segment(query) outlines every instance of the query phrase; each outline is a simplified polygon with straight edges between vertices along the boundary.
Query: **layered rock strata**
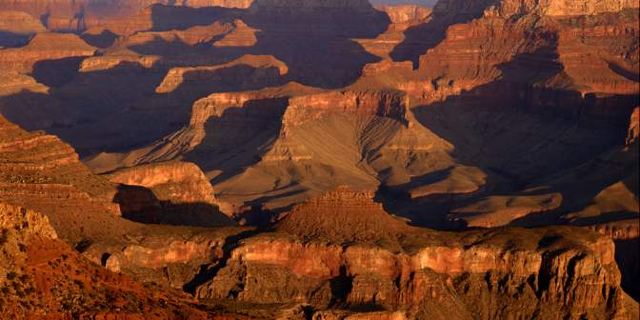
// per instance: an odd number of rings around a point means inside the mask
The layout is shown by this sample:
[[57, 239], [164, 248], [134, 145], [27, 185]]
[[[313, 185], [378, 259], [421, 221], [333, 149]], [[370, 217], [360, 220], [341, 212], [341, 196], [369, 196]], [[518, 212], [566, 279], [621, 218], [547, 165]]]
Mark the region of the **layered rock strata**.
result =
[[[81, 226], [97, 231], [102, 227], [107, 234], [110, 228], [118, 228], [110, 225], [106, 222], [121, 213], [112, 200], [116, 192], [115, 188], [105, 180], [92, 174], [79, 160], [78, 156], [71, 147], [61, 141], [57, 137], [40, 133], [28, 133], [0, 116], [0, 201], [31, 208], [46, 213], [61, 237], [66, 240], [79, 241], [83, 233]], [[107, 224], [99, 227], [103, 223]]]
[[[371, 194], [339, 190], [297, 207], [279, 224], [278, 233], [253, 237], [245, 240], [232, 250], [212, 280], [197, 288], [196, 295], [202, 299], [233, 299], [250, 303], [281, 303], [293, 301], [309, 304], [318, 309], [340, 306], [347, 309], [365, 306], [389, 310], [405, 310], [410, 318], [430, 317], [463, 319], [480, 318], [486, 319], [517, 315], [555, 318], [559, 312], [569, 317], [585, 314], [595, 317], [625, 317], [622, 291], [618, 288], [619, 276], [613, 257], [613, 242], [594, 234], [576, 229], [554, 228], [535, 230], [501, 230], [460, 233], [438, 233], [409, 227], [389, 216], [370, 199]], [[397, 247], [385, 247], [392, 237]], [[480, 303], [490, 297], [493, 304]], [[363, 227], [367, 233], [358, 232], [358, 227]], [[374, 224], [382, 229], [370, 228]]]
[[232, 225], [232, 221], [222, 214], [221, 210], [230, 210], [227, 204], [222, 204], [215, 198], [213, 188], [203, 173], [195, 164], [183, 162], [172, 162], [144, 165], [118, 171], [109, 175], [109, 181], [120, 184], [119, 192], [113, 200], [120, 205], [120, 209], [125, 217], [146, 223], [183, 224], [201, 226]]

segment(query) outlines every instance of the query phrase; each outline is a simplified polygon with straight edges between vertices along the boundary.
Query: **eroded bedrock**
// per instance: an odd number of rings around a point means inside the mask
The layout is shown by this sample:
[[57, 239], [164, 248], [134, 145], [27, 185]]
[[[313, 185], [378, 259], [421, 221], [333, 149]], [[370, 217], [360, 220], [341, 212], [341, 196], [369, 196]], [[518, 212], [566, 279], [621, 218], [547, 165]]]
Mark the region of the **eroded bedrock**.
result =
[[0, 0], [0, 285], [0, 318], [42, 317], [44, 312], [83, 317], [350, 319], [637, 319], [639, 306], [625, 294], [638, 298], [639, 189], [638, 184], [640, 30], [637, 1], [485, 0], [441, 0], [430, 9], [416, 5], [371, 5], [367, 0], [199, 0], [195, 1]]

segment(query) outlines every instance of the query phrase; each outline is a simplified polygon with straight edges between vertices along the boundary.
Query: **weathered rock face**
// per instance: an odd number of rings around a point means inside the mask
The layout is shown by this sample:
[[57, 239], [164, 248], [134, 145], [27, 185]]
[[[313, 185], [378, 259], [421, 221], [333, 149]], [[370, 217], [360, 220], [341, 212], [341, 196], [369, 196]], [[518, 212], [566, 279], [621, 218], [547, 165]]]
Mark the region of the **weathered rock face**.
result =
[[402, 221], [389, 216], [384, 210], [381, 204], [372, 201], [375, 194], [371, 192], [354, 192], [345, 187], [340, 187], [335, 191], [326, 193], [293, 208], [287, 216], [277, 223], [276, 230], [287, 234], [291, 234], [303, 239], [312, 239], [316, 241], [326, 241], [337, 244], [362, 243], [369, 243], [401, 252], [403, 238], [415, 236], [416, 230], [409, 227]]
[[4, 230], [12, 229], [18, 231], [25, 231], [19, 235], [26, 237], [36, 236], [53, 239], [57, 239], [57, 234], [49, 222], [48, 218], [39, 213], [29, 210], [1, 203], [0, 204], [0, 212], [3, 212], [0, 216], [0, 227]]
[[[640, 34], [637, 21], [633, 16], [627, 17], [634, 11], [630, 10], [622, 13], [561, 19], [558, 34], [559, 38], [557, 47], [558, 61], [563, 65], [563, 73], [571, 79], [573, 86], [583, 93], [604, 93], [620, 95], [637, 95], [638, 91], [636, 78], [638, 62], [639, 58], [638, 51], [632, 44]], [[551, 86], [558, 82], [563, 82], [560, 80], [551, 81]], [[600, 116], [608, 116], [607, 112], [602, 112]]]
[[640, 5], [636, 2], [627, 0], [591, 1], [558, 1], [551, 0], [547, 3], [543, 3], [539, 5], [544, 8], [546, 15], [557, 16], [580, 15], [590, 15], [607, 12], [617, 12], [626, 8], [636, 8]]
[[199, 202], [212, 204], [216, 203], [213, 189], [202, 172], [195, 164], [183, 162], [172, 162], [168, 163], [161, 163], [150, 165], [138, 166], [134, 168], [120, 170], [109, 175], [109, 180], [120, 184], [145, 187], [154, 190], [159, 199], [180, 203]]
[[[405, 42], [397, 47], [391, 55], [395, 58], [416, 58], [422, 80], [418, 83], [410, 80], [397, 87], [425, 99], [426, 104], [444, 100], [450, 103], [496, 106], [524, 105], [529, 110], [540, 113], [556, 112], [574, 120], [579, 115], [597, 121], [625, 122], [630, 109], [635, 106], [634, 98], [639, 92], [636, 84], [638, 52], [633, 43], [638, 36], [637, 17], [630, 8], [622, 12], [623, 2], [598, 2], [597, 6], [601, 5], [610, 9], [598, 9], [593, 15], [577, 10], [557, 11], [553, 6], [566, 2], [558, 1], [549, 4], [515, 1], [500, 1], [495, 4], [481, 1], [442, 1], [434, 9], [433, 16], [428, 23], [408, 30]], [[585, 3], [576, 1], [576, 7]], [[414, 50], [413, 54], [402, 54]], [[455, 99], [457, 95], [465, 98]]]
[[[404, 32], [409, 28], [428, 22], [431, 16], [431, 10], [425, 7], [416, 5], [385, 5], [381, 6], [377, 6], [376, 9], [385, 12], [390, 19], [390, 23], [385, 32], [380, 34], [374, 39], [357, 39], [356, 41], [362, 45], [364, 49], [371, 53], [384, 59], [382, 62], [388, 62], [390, 52], [405, 39]], [[366, 65], [365, 68], [373, 64]], [[365, 69], [363, 73], [368, 73]]]
[[22, 34], [34, 34], [40, 32], [44, 32], [45, 30], [44, 26], [39, 21], [28, 14], [24, 12], [18, 11], [2, 11], [0, 14], [1, 19], [0, 22], [0, 27], [4, 32], [8, 32]]
[[202, 85], [207, 87], [207, 82], [218, 81], [224, 75], [216, 75], [216, 71], [224, 70], [225, 68], [242, 67], [257, 69], [263, 69], [263, 72], [255, 74], [254, 77], [247, 77], [246, 82], [249, 88], [251, 82], [265, 84], [272, 83], [277, 84], [279, 77], [284, 75], [289, 71], [285, 63], [271, 56], [262, 56], [246, 55], [229, 63], [213, 66], [187, 67], [172, 68], [167, 74], [160, 85], [156, 89], [156, 93], [169, 93], [182, 87], [195, 86]]
[[405, 24], [414, 25], [423, 22], [427, 20], [431, 13], [431, 9], [427, 7], [422, 6], [418, 5], [383, 5], [381, 6], [377, 6], [377, 8], [387, 13], [392, 23], [397, 24]]
[[611, 223], [607, 223], [597, 224], [589, 227], [589, 228], [606, 236], [614, 240], [637, 240], [640, 236], [640, 225], [636, 219], [631, 219], [627, 220], [616, 221]]
[[[355, 193], [342, 190], [325, 196], [294, 209], [277, 230], [298, 236], [293, 239], [278, 233], [247, 239], [234, 248], [212, 280], [196, 289], [197, 296], [204, 299], [234, 299], [250, 303], [282, 303], [291, 301], [310, 304], [319, 309], [339, 305], [348, 307], [366, 306], [391, 310], [408, 310], [410, 318], [436, 314], [437, 318], [469, 319], [474, 318], [489, 319], [515, 315], [527, 317], [536, 314], [543, 318], [555, 318], [558, 312], [570, 317], [585, 313], [595, 317], [623, 317], [622, 292], [619, 288], [619, 275], [613, 257], [613, 242], [594, 234], [576, 229], [511, 230], [472, 232], [461, 234], [432, 233], [425, 230], [408, 231], [410, 227], [387, 221], [383, 211], [372, 202], [366, 193]], [[376, 224], [387, 230], [402, 230], [399, 236], [411, 234], [410, 239], [400, 240], [400, 252], [364, 244], [372, 239], [353, 238], [350, 245], [335, 245], [332, 240], [348, 234], [361, 235], [356, 229], [342, 228], [342, 224], [357, 227]], [[320, 210], [330, 215], [325, 220], [317, 215]], [[492, 306], [481, 302], [491, 295]], [[355, 216], [366, 211], [376, 214]], [[315, 229], [316, 233], [308, 232], [307, 228]]]
[[[126, 276], [108, 271], [89, 261], [57, 238], [55, 230], [44, 215], [25, 208], [0, 203], [0, 285], [3, 289], [0, 308], [0, 316], [4, 318], [32, 318], [65, 319], [76, 313], [88, 317], [116, 317], [130, 319], [145, 317], [151, 314], [158, 318], [170, 318], [180, 313], [189, 314], [195, 317], [206, 317], [205, 313], [189, 306], [189, 298], [178, 293], [142, 285]], [[105, 309], [105, 301], [112, 306]]]
[[334, 92], [291, 98], [283, 119], [283, 125], [293, 127], [322, 118], [327, 118], [334, 114], [352, 114], [364, 117], [381, 117], [390, 118], [402, 122], [406, 122], [404, 115], [405, 112], [404, 97], [400, 94], [393, 92], [371, 91], [357, 92], [344, 91], [342, 92]]
[[23, 74], [11, 72], [7, 72], [0, 75], [0, 96], [7, 96], [20, 93], [24, 91], [38, 93], [48, 93], [49, 87], [37, 82], [34, 78]]
[[137, 244], [130, 244], [120, 247], [96, 246], [87, 253], [88, 256], [95, 256], [95, 259], [108, 269], [115, 272], [120, 272], [135, 276], [136, 279], [146, 282], [153, 282], [166, 284], [177, 289], [183, 289], [190, 290], [189, 283], [202, 271], [200, 266], [217, 262], [224, 255], [223, 248], [225, 241], [224, 233], [217, 234], [213, 231], [206, 235], [200, 235], [181, 239], [163, 236], [150, 237]]
[[27, 43], [30, 37], [36, 33], [45, 31], [45, 29], [39, 21], [26, 13], [18, 11], [0, 11], [0, 30], [3, 30], [0, 34], [0, 48], [7, 47], [13, 47], [23, 45]]
[[[215, 6], [200, 8], [201, 3], [166, 5], [123, 1], [118, 8], [110, 8], [117, 3], [86, 5], [86, 29], [78, 36], [90, 48], [89, 52], [48, 53], [49, 48], [38, 50], [41, 57], [31, 59], [31, 45], [2, 51], [0, 61], [6, 59], [6, 65], [21, 72], [21, 76], [31, 76], [44, 85], [54, 89], [47, 95], [32, 94], [19, 89], [42, 93], [29, 83], [12, 85], [0, 103], [3, 113], [12, 114], [7, 117], [29, 129], [43, 129], [60, 136], [73, 145], [83, 157], [94, 155], [102, 151], [114, 152], [129, 151], [132, 147], [148, 144], [178, 129], [189, 116], [189, 108], [193, 102], [212, 93], [262, 89], [267, 86], [276, 86], [293, 81], [325, 87], [338, 87], [355, 81], [363, 66], [377, 60], [351, 39], [373, 38], [386, 29], [389, 22], [388, 17], [364, 1], [328, 1], [321, 3], [275, 2], [265, 1], [253, 4], [210, 3]], [[67, 42], [69, 47], [75, 47], [77, 42], [66, 33], [64, 38], [51, 38], [52, 45]], [[103, 21], [90, 23], [91, 12], [103, 10]], [[151, 108], [156, 121], [141, 121], [149, 116]], [[92, 106], [90, 115], [77, 105]], [[329, 54], [320, 54], [319, 47], [331, 49]], [[61, 11], [69, 4], [63, 1], [60, 5]], [[24, 104], [26, 108], [17, 108], [17, 104]], [[47, 105], [44, 112], [40, 105]], [[76, 6], [83, 7], [81, 0]]]
[[249, 47], [253, 46], [257, 43], [257, 39], [256, 34], [259, 31], [246, 25], [243, 21], [239, 19], [235, 19], [233, 22], [233, 29], [229, 33], [225, 34], [223, 38], [219, 40], [214, 43], [214, 47]]
[[618, 12], [625, 8], [637, 8], [639, 4], [626, 0], [610, 0], [604, 1], [590, 0], [586, 1], [562, 0], [546, 0], [542, 1], [522, 0], [502, 0], [497, 2], [482, 0], [467, 1], [449, 0], [439, 1], [434, 8], [434, 11], [438, 13], [469, 13], [486, 10], [487, 14], [494, 12], [499, 14], [504, 17], [509, 17], [520, 14], [533, 13], [543, 16], [566, 16], [591, 15], [609, 12]]
[[[342, 9], [367, 10], [371, 9], [371, 4], [365, 0], [347, 0], [333, 1], [329, 0], [321, 1], [304, 0], [300, 1], [282, 0], [255, 0], [252, 6], [258, 10], [297, 10], [295, 9], [313, 10], [319, 8]], [[289, 11], [292, 13], [295, 11]]]
[[633, 112], [630, 118], [629, 127], [627, 137], [625, 143], [627, 147], [637, 142], [640, 137], [640, 107], [636, 107]]
[[77, 155], [71, 147], [65, 144], [56, 137], [39, 133], [28, 133], [0, 116], [0, 201], [15, 205], [24, 206], [46, 213], [62, 239], [77, 242], [84, 232], [77, 225], [82, 221], [86, 229], [103, 228], [105, 233], [118, 226], [99, 226], [104, 221], [120, 214], [116, 205], [111, 202], [116, 190], [105, 180], [95, 176], [80, 162]]
[[94, 54], [95, 49], [86, 43], [76, 35], [70, 34], [44, 33], [37, 33], [29, 42], [26, 46], [18, 48], [13, 48], [0, 51], [0, 67], [8, 72], [12, 71], [26, 73], [33, 71], [33, 65], [40, 60], [55, 60], [90, 56]]
[[[207, 0], [165, 3], [122, 1], [119, 7], [93, 2], [62, 3], [49, 11], [38, 1], [7, 4], [38, 15], [34, 18], [9, 15], [31, 42], [0, 51], [0, 87], [0, 111], [13, 120], [60, 134], [80, 150], [96, 173], [131, 167], [110, 175], [119, 188], [85, 170], [72, 149], [52, 136], [26, 133], [0, 120], [0, 201], [36, 208], [47, 215], [60, 238], [77, 243], [86, 256], [112, 270], [193, 292], [205, 301], [244, 305], [284, 305], [297, 315], [315, 313], [315, 318], [427, 318], [458, 319], [624, 317], [625, 311], [611, 242], [582, 228], [500, 229], [446, 234], [415, 228], [385, 213], [388, 207], [420, 224], [442, 228], [571, 223], [596, 230], [620, 243], [637, 241], [637, 193], [630, 164], [637, 165], [637, 127], [628, 116], [637, 104], [637, 11], [619, 11], [636, 3], [616, 1], [441, 1], [433, 12], [417, 6], [371, 8], [367, 1]], [[224, 212], [242, 215], [247, 207], [275, 221], [274, 232], [257, 236], [236, 228], [206, 230], [135, 224], [116, 215], [146, 223], [212, 226], [230, 222], [215, 209], [219, 198], [235, 204]], [[375, 194], [342, 190], [306, 201], [339, 185], [377, 191], [385, 206], [371, 201]], [[40, 17], [48, 29], [82, 32], [81, 36], [42, 33], [36, 22]], [[637, 269], [637, 260], [619, 264], [627, 275]], [[404, 47], [412, 59], [396, 54], [397, 47]], [[356, 315], [360, 309], [389, 311]], [[176, 159], [194, 162], [198, 166], [178, 162], [156, 163]], [[629, 129], [625, 147], [621, 146], [627, 125]]]
[[232, 225], [232, 221], [221, 213], [224, 209], [231, 214], [230, 208], [215, 199], [213, 188], [203, 173], [195, 164], [182, 162], [170, 162], [145, 165], [118, 171], [109, 175], [109, 180], [120, 185], [118, 193], [113, 200], [119, 204], [124, 217], [134, 220], [148, 223], [181, 224], [203, 226]]
[[129, 24], [127, 20], [154, 4], [182, 6], [196, 8], [205, 7], [248, 8], [254, 0], [202, 0], [188, 1], [122, 0], [111, 2], [106, 2], [93, 0], [71, 1], [53, 1], [45, 0], [7, 1], [0, 2], [1, 11], [9, 10], [25, 12], [42, 21], [49, 30], [81, 32], [93, 27], [118, 22]]

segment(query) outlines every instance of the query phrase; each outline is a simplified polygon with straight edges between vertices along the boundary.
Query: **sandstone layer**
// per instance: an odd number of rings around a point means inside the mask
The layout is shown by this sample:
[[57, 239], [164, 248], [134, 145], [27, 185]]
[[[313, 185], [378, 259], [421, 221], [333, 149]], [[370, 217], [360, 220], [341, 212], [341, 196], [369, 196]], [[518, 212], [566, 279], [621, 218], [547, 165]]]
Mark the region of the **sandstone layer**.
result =
[[143, 318], [167, 319], [182, 314], [189, 314], [193, 318], [205, 318], [207, 314], [190, 306], [191, 299], [176, 292], [163, 292], [161, 288], [145, 286], [124, 275], [110, 272], [87, 260], [65, 243], [58, 239], [55, 231], [44, 215], [18, 206], [0, 204], [0, 285], [3, 293], [0, 299], [0, 313], [1, 317], [56, 319], [64, 319], [74, 315], [81, 317], [111, 318], [115, 317], [128, 319]]
[[[415, 5], [374, 7], [365, 0], [292, 1], [288, 0], [123, 1], [108, 3], [92, 1], [0, 1], [0, 37], [0, 201], [43, 213], [58, 236], [95, 263], [147, 283], [155, 283], [194, 294], [204, 306], [257, 318], [499, 319], [504, 318], [635, 318], [624, 291], [638, 297], [638, 94], [638, 1], [441, 0], [432, 10]], [[262, 228], [231, 227], [229, 218]], [[573, 227], [517, 229], [561, 224]], [[47, 132], [25, 132], [3, 117], [27, 129]], [[416, 226], [453, 230], [457, 232], [434, 231]]]
[[[622, 294], [614, 299], [618, 307], [607, 311], [609, 299], [602, 296], [603, 289], [611, 294], [607, 281], [620, 281], [610, 273], [601, 274], [600, 268], [615, 268], [612, 241], [584, 231], [561, 229], [480, 231], [460, 234], [435, 233], [422, 229], [414, 229], [389, 216], [371, 200], [371, 194], [353, 192], [342, 189], [295, 208], [278, 226], [278, 233], [253, 237], [245, 240], [232, 250], [212, 279], [196, 290], [196, 295], [203, 299], [233, 299], [255, 303], [283, 303], [292, 300], [319, 308], [342, 306], [347, 309], [367, 306], [372, 309], [401, 310], [410, 318], [500, 318], [508, 315], [554, 317], [560, 312], [570, 317], [572, 312], [586, 312], [594, 317], [625, 317]], [[580, 287], [578, 279], [589, 278], [600, 285]], [[554, 272], [571, 267], [573, 280]], [[480, 302], [489, 295], [497, 305], [488, 306]], [[542, 309], [538, 309], [529, 303], [533, 298]], [[346, 225], [362, 226], [365, 230], [351, 229]], [[391, 237], [396, 245], [386, 249]], [[572, 249], [578, 242], [583, 250]], [[511, 292], [505, 300], [503, 292]], [[558, 276], [548, 277], [548, 271]]]
[[109, 175], [109, 181], [119, 184], [119, 192], [113, 200], [120, 205], [120, 209], [124, 216], [130, 219], [147, 223], [182, 224], [201, 226], [229, 225], [234, 224], [220, 210], [229, 210], [228, 206], [219, 202], [215, 197], [213, 188], [202, 172], [194, 163], [172, 162], [146, 165], [118, 171]]
[[73, 149], [54, 136], [38, 133], [29, 133], [0, 117], [0, 180], [0, 200], [14, 205], [25, 206], [46, 213], [64, 240], [79, 241], [83, 233], [80, 223], [85, 227], [97, 232], [101, 227], [105, 233], [118, 227], [110, 225], [108, 221], [121, 213], [116, 205], [111, 202], [116, 190], [105, 180], [92, 174], [80, 161]]

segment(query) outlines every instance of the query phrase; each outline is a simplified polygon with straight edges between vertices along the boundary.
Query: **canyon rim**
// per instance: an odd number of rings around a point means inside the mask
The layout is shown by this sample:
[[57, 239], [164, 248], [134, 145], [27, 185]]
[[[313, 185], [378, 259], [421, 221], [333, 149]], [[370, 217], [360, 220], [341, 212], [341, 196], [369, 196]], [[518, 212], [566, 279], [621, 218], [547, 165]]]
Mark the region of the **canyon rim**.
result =
[[310, 319], [314, 320], [393, 319], [638, 319], [640, 295], [640, 206], [639, 202], [640, 84], [640, 2], [636, 0], [473, 0], [404, 1], [329, 0], [0, 0], [0, 319]]

